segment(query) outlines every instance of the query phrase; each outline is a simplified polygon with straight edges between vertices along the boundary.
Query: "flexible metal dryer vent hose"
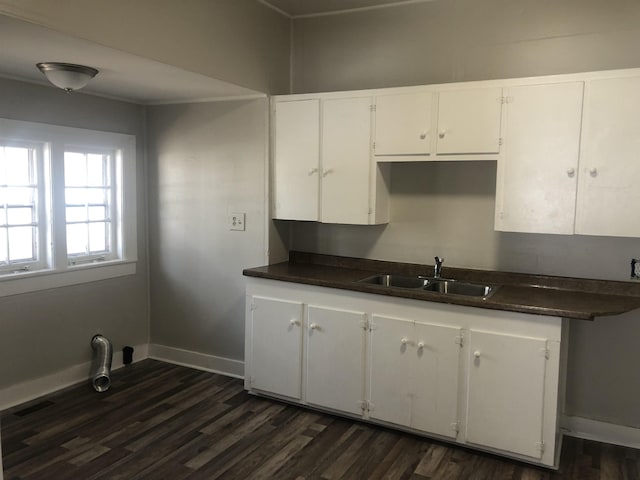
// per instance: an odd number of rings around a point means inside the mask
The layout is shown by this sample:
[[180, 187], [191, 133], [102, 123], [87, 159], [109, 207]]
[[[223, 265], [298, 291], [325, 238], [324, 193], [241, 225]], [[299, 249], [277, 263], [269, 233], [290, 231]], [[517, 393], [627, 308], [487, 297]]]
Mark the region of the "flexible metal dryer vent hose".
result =
[[93, 366], [91, 372], [91, 380], [93, 388], [98, 392], [103, 392], [109, 389], [111, 383], [110, 378], [113, 352], [111, 342], [105, 337], [101, 335], [95, 335], [91, 341], [91, 345], [95, 353], [94, 357]]

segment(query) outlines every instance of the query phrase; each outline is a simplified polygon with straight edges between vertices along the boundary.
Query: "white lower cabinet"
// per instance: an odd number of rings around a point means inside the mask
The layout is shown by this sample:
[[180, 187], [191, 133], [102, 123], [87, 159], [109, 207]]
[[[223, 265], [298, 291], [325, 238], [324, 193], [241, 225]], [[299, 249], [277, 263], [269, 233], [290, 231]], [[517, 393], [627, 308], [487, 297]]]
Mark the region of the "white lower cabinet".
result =
[[461, 350], [461, 328], [421, 323], [410, 320], [373, 315], [371, 327], [371, 342], [370, 397], [369, 414], [370, 418], [405, 426], [443, 436], [456, 438], [458, 429], [458, 407], [459, 369]]
[[311, 404], [358, 415], [362, 413], [364, 393], [365, 329], [366, 313], [309, 305], [307, 309], [307, 337], [306, 386], [306, 401]]
[[247, 374], [244, 385], [250, 391], [430, 436], [551, 467], [557, 467], [561, 442], [558, 432], [558, 422], [565, 354], [561, 355], [561, 342], [566, 333], [566, 322], [560, 318], [420, 301], [248, 277], [245, 362]]
[[544, 401], [544, 381], [548, 352], [546, 339], [484, 332], [471, 329], [469, 336], [470, 363], [468, 387], [467, 440], [471, 443], [487, 446], [528, 456], [540, 459], [544, 450], [543, 433]]

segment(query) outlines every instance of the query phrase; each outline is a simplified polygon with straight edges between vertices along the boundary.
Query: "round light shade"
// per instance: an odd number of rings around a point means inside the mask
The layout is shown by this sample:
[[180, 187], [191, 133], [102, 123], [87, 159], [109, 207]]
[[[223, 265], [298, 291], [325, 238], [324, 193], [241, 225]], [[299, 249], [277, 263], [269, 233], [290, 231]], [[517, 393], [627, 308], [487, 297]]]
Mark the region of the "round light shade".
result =
[[52, 84], [68, 92], [80, 89], [87, 85], [90, 80], [99, 72], [94, 68], [75, 64], [51, 62], [44, 62], [36, 65]]

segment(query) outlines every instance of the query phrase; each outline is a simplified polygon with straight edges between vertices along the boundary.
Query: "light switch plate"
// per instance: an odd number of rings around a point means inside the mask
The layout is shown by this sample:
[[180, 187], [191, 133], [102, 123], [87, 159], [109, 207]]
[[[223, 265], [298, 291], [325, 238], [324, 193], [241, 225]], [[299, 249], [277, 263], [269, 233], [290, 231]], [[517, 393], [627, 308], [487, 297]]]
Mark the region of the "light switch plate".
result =
[[239, 212], [229, 214], [228, 220], [229, 230], [240, 231], [245, 231], [245, 213]]

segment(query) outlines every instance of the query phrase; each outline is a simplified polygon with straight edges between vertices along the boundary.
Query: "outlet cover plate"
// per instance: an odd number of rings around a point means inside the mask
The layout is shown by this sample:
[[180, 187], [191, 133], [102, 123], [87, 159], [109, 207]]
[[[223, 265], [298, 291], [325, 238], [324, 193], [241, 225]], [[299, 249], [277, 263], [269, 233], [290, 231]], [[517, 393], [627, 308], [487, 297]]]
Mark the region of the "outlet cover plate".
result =
[[635, 280], [640, 280], [640, 259], [632, 259], [632, 266], [633, 268], [631, 274], [631, 278]]
[[245, 231], [245, 213], [241, 212], [236, 212], [234, 213], [230, 213], [228, 217], [228, 222], [229, 230], [236, 231]]

